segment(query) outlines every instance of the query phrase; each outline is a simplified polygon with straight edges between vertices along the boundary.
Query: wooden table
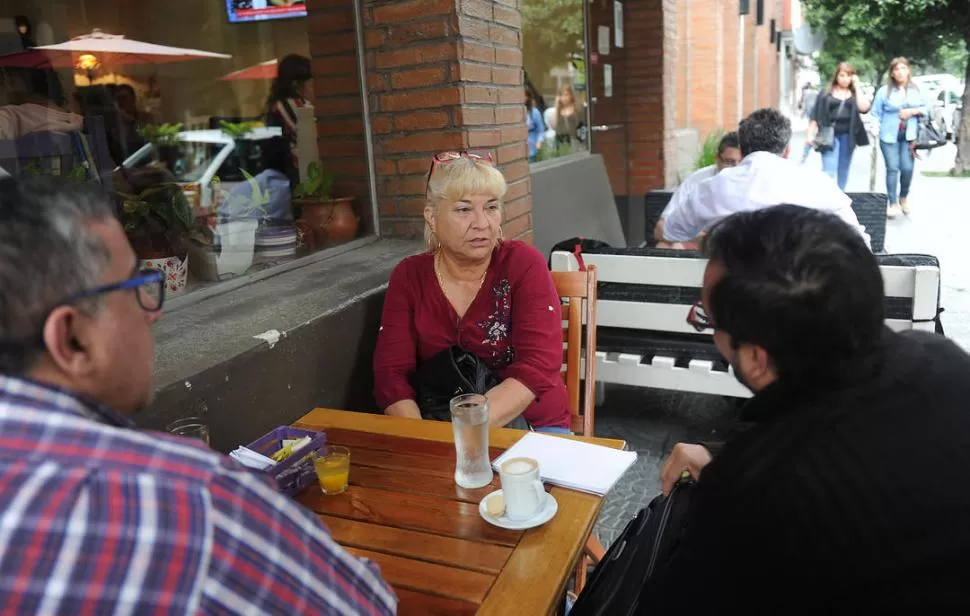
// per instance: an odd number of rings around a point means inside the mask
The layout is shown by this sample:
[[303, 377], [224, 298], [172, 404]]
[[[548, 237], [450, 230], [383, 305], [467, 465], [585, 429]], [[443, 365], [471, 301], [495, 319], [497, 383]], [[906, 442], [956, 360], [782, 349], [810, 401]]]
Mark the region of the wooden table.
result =
[[[524, 614], [535, 615], [554, 613], [560, 606], [566, 584], [598, 516], [603, 498], [553, 486], [551, 492], [558, 502], [558, 513], [548, 524], [526, 531], [511, 531], [492, 526], [479, 517], [478, 504], [485, 495], [499, 487], [498, 475], [486, 488], [467, 490], [454, 484], [454, 450], [451, 424], [317, 408], [293, 424], [298, 427], [326, 431], [328, 443], [346, 446], [351, 450], [350, 488], [343, 495], [325, 496], [311, 487], [296, 498], [319, 514], [338, 542], [352, 553], [376, 561], [398, 595], [400, 615]], [[495, 429], [490, 432], [490, 455], [492, 459], [523, 436], [523, 430]], [[626, 445], [622, 440], [572, 437], [620, 449]]]

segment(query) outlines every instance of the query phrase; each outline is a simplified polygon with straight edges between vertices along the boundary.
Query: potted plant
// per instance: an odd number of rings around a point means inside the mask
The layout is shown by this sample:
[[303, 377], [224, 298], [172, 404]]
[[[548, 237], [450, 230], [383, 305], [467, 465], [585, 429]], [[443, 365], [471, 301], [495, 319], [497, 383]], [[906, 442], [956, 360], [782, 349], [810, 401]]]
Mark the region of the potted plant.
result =
[[183, 127], [183, 123], [166, 123], [155, 125], [146, 125], [138, 129], [138, 134], [153, 146], [153, 154], [156, 161], [164, 163], [168, 169], [174, 172], [179, 159], [179, 135]]
[[186, 239], [191, 231], [193, 220], [192, 210], [180, 186], [171, 179], [171, 175], [158, 169], [147, 168], [126, 178], [131, 188], [130, 192], [118, 192], [122, 202], [122, 221], [132, 247], [140, 261], [140, 267], [157, 269], [165, 273], [167, 293], [176, 294], [184, 291], [187, 282], [188, 262]]
[[353, 197], [331, 198], [333, 176], [324, 170], [319, 163], [313, 162], [308, 166], [306, 181], [298, 185], [293, 192], [295, 204], [303, 210], [297, 225], [311, 234], [315, 245], [322, 245], [328, 243], [343, 243], [356, 237], [359, 227], [359, 219], [352, 207]]

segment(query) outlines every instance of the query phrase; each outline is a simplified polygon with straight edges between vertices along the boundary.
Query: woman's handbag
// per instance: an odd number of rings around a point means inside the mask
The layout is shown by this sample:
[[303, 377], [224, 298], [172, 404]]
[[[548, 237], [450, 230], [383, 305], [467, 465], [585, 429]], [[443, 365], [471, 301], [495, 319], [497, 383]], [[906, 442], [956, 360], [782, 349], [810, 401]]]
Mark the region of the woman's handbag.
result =
[[817, 151], [821, 152], [829, 150], [833, 148], [835, 143], [835, 139], [834, 126], [820, 126], [813, 141], [813, 145]]
[[927, 150], [936, 148], [947, 144], [946, 130], [940, 128], [932, 118], [926, 115], [921, 115], [919, 119], [919, 124], [918, 133], [915, 145], [915, 150]]
[[451, 346], [426, 361], [421, 363], [417, 371], [417, 402], [423, 418], [444, 421], [451, 421], [450, 400], [456, 396], [466, 394], [484, 394], [501, 382], [497, 375], [477, 355], [464, 350], [457, 346]]
[[[833, 121], [827, 114], [821, 116], [827, 119], [819, 120], [827, 123], [819, 126], [818, 131], [813, 142], [815, 149], [820, 152], [828, 151], [834, 148], [835, 144], [835, 133]], [[839, 117], [847, 101], [843, 100], [839, 103], [839, 108], [834, 117]], [[828, 110], [827, 104], [828, 97], [819, 99], [817, 105], [826, 105], [825, 110]]]
[[835, 139], [834, 126], [823, 126], [819, 128], [814, 140], [813, 139], [813, 144], [816, 150], [820, 152], [829, 150], [833, 148], [835, 143]]

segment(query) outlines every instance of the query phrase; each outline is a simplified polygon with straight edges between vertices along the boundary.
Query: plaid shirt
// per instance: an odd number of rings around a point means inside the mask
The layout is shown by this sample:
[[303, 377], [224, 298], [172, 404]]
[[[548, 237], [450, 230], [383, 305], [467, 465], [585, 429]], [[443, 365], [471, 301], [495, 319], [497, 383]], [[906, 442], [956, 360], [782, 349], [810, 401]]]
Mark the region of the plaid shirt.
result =
[[394, 614], [397, 600], [373, 563], [353, 557], [335, 543], [317, 516], [274, 490], [268, 481], [194, 441], [163, 434], [136, 431], [129, 420], [65, 392], [24, 380], [0, 376], [0, 614]]

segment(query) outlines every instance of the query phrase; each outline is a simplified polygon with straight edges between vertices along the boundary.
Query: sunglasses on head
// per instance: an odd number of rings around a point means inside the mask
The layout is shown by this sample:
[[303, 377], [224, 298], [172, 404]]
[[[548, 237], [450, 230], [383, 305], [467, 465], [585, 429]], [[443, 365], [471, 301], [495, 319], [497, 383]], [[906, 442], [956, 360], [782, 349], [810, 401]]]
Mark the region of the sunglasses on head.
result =
[[494, 160], [491, 153], [487, 151], [447, 151], [434, 154], [426, 179], [426, 185], [430, 180], [435, 168], [440, 165], [446, 165], [463, 158], [477, 162], [483, 162], [494, 166]]

